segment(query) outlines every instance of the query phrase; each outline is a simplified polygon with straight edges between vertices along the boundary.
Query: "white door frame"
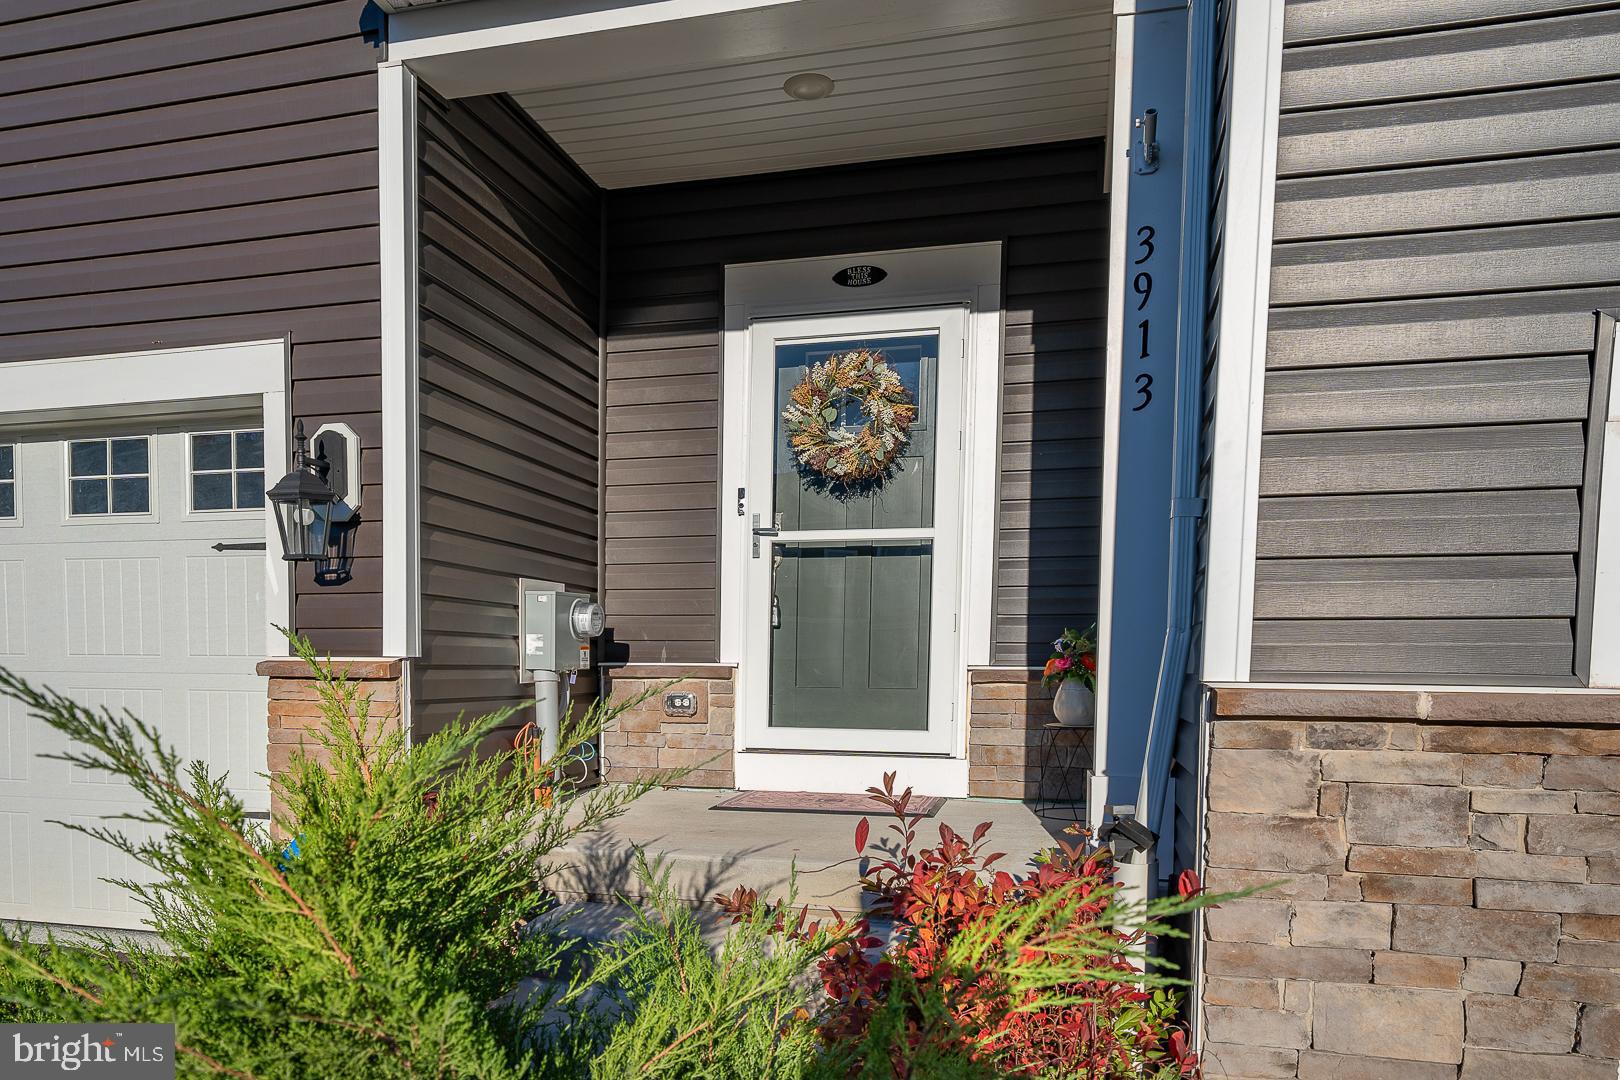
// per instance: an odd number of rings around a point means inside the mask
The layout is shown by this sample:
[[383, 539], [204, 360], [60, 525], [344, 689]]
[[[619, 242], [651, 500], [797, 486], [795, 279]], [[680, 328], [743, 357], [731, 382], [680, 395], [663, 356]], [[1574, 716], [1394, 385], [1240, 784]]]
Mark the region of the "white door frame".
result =
[[[965, 797], [967, 790], [967, 668], [990, 663], [1000, 430], [1002, 244], [984, 243], [727, 266], [722, 347], [722, 436], [720, 480], [720, 662], [738, 665], [735, 692], [741, 708], [756, 697], [755, 681], [770, 679], [768, 670], [754, 670], [747, 661], [748, 587], [752, 540], [749, 500], [737, 495], [750, 487], [746, 466], [752, 325], [757, 320], [911, 308], [961, 307], [966, 310], [962, 470], [957, 612], [960, 630], [950, 678], [958, 684], [949, 737], [940, 754], [792, 752], [748, 745], [749, 719], [741, 716], [735, 730], [735, 774], [738, 788], [859, 792], [887, 771], [899, 771], [901, 785], [912, 784], [922, 793]], [[832, 276], [844, 266], [874, 264], [888, 271], [884, 280], [870, 287], [850, 288], [835, 284]]]
[[[0, 363], [0, 427], [12, 429], [116, 418], [183, 415], [188, 412], [238, 408], [259, 412], [263, 419], [265, 468], [269, 482], [287, 468], [289, 415], [288, 386], [290, 351], [287, 339], [270, 340], [125, 353]], [[265, 554], [265, 657], [289, 656], [289, 643], [275, 625], [293, 626], [293, 599], [290, 564], [285, 562], [272, 506], [267, 502], [264, 512]]]

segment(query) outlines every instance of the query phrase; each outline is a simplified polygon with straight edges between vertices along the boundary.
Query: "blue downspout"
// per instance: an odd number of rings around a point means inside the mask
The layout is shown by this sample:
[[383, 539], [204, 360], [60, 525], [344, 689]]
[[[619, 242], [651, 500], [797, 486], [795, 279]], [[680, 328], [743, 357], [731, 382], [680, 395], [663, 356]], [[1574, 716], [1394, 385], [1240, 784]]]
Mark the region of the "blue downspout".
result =
[[[1204, 512], [1204, 499], [1199, 496], [1203, 368], [1206, 344], [1205, 326], [1208, 292], [1209, 202], [1215, 8], [1217, 0], [1191, 0], [1186, 112], [1188, 126], [1183, 175], [1181, 278], [1171, 480], [1168, 612], [1137, 806], [1146, 812], [1141, 818], [1155, 836], [1166, 837], [1166, 817], [1174, 809], [1168, 797], [1170, 764], [1191, 643], [1197, 563], [1197, 525]], [[1159, 851], [1160, 881], [1168, 875], [1168, 852]]]

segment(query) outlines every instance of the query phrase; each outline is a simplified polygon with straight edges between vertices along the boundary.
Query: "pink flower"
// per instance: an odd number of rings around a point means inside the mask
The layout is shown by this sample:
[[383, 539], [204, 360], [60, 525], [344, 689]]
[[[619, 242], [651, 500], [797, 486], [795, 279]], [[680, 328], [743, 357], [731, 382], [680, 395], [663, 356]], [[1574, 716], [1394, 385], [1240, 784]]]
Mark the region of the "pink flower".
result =
[[1073, 665], [1073, 659], [1066, 657], [1061, 657], [1054, 660], [1051, 665], [1054, 670], [1059, 672], [1069, 670]]

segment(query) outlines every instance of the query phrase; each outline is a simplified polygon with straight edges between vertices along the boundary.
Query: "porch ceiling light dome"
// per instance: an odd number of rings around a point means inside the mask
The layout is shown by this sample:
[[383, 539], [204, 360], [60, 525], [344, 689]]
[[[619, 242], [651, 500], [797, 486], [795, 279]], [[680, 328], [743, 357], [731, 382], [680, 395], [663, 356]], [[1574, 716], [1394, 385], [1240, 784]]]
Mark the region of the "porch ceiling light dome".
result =
[[831, 78], [824, 74], [816, 72], [803, 72], [790, 77], [783, 83], [783, 90], [789, 96], [798, 100], [811, 101], [824, 99], [832, 94], [836, 84]]

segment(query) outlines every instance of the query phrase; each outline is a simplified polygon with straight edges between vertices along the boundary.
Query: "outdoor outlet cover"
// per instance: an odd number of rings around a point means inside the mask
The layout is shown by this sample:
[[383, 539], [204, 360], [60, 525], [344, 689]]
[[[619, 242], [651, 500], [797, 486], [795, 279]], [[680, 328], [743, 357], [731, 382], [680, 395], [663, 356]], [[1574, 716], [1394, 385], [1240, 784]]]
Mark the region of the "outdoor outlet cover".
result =
[[689, 692], [670, 692], [665, 695], [664, 704], [666, 715], [675, 716], [695, 716], [697, 711], [697, 702], [695, 693]]

